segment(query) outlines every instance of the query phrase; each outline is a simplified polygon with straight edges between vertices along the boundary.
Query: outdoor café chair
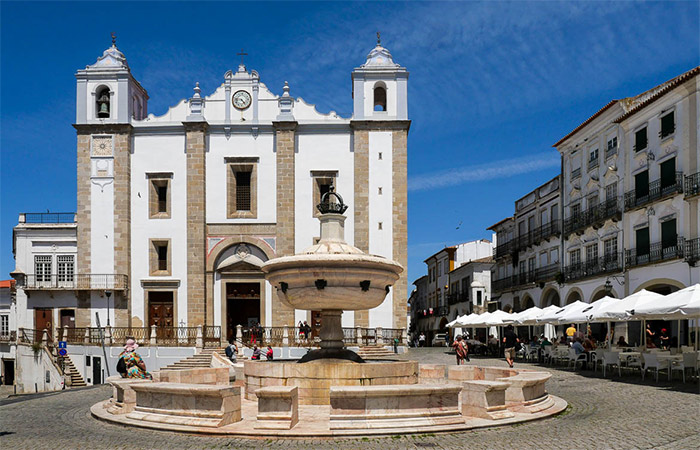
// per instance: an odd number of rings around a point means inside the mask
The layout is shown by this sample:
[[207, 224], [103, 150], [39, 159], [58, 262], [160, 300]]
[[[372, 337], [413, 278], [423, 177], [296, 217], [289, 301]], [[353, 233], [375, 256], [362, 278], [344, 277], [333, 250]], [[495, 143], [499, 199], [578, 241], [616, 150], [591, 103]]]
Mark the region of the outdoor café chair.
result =
[[575, 349], [569, 347], [568, 352], [568, 363], [567, 368], [573, 364], [575, 370], [578, 363], [586, 363], [588, 359], [587, 354], [585, 353], [576, 354]]
[[670, 360], [659, 360], [656, 354], [652, 353], [642, 354], [642, 380], [644, 380], [646, 371], [650, 369], [654, 369], [655, 373], [655, 381], [658, 382], [658, 374], [660, 370], [667, 370], [669, 375], [669, 381], [670, 379]]
[[618, 374], [621, 378], [621, 362], [619, 356], [619, 352], [603, 352], [603, 374], [605, 378], [606, 368], [608, 365], [613, 366], [617, 366], [618, 370]]

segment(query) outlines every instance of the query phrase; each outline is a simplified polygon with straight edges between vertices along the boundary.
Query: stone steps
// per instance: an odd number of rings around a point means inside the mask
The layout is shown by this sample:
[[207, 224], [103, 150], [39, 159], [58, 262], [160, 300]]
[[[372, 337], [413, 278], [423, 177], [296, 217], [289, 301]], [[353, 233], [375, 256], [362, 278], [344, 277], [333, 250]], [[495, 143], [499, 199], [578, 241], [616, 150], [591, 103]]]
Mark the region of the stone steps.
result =
[[216, 352], [225, 356], [225, 348], [205, 348], [198, 353], [171, 364], [165, 367], [161, 368], [161, 370], [174, 370], [194, 368], [206, 368], [211, 367], [212, 352]]
[[71, 387], [82, 387], [87, 386], [87, 384], [79, 372], [70, 358], [70, 356], [66, 356], [64, 360], [64, 374], [70, 378], [71, 382]]
[[381, 359], [396, 356], [392, 351], [380, 346], [377, 345], [373, 346], [361, 346], [357, 354], [364, 359]]

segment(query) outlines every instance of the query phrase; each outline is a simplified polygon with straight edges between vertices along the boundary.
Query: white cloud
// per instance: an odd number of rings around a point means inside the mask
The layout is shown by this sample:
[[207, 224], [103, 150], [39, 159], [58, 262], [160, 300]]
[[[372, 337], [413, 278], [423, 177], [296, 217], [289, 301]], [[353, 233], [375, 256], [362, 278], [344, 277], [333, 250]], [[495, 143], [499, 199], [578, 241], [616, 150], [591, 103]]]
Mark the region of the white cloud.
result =
[[505, 178], [526, 173], [559, 167], [561, 161], [557, 152], [548, 152], [519, 158], [495, 161], [484, 164], [475, 165], [415, 176], [410, 178], [408, 189], [412, 191], [421, 191], [473, 182], [490, 180], [498, 178]]

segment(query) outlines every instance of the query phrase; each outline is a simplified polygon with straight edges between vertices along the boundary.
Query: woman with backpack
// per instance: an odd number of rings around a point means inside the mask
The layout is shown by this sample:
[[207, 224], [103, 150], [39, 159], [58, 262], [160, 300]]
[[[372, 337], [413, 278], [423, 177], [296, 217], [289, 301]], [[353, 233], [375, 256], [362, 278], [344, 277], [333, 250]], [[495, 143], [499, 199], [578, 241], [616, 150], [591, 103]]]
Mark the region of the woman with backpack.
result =
[[151, 374], [147, 372], [145, 363], [139, 354], [134, 351], [138, 348], [138, 345], [133, 338], [128, 338], [125, 345], [124, 350], [120, 353], [117, 365], [117, 370], [123, 378], [153, 379]]

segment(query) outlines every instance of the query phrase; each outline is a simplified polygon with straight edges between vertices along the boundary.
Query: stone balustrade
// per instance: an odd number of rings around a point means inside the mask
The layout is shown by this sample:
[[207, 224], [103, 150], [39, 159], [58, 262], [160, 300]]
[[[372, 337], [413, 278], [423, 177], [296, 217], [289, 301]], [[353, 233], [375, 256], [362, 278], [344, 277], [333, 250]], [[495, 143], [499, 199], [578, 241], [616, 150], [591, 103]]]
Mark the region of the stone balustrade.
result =
[[330, 430], [357, 429], [376, 429], [409, 428], [417, 430], [427, 427], [441, 426], [465, 423], [459, 409], [459, 396], [463, 386], [455, 385], [386, 385], [384, 386], [331, 386], [330, 391]]
[[187, 384], [163, 382], [131, 384], [130, 386], [136, 394], [136, 404], [134, 410], [125, 416], [133, 420], [199, 427], [221, 427], [241, 420], [241, 404], [240, 387], [202, 384]]
[[272, 386], [258, 389], [255, 393], [258, 400], [258, 408], [257, 421], [255, 425], [255, 429], [292, 429], [298, 422], [298, 388], [289, 386]]

